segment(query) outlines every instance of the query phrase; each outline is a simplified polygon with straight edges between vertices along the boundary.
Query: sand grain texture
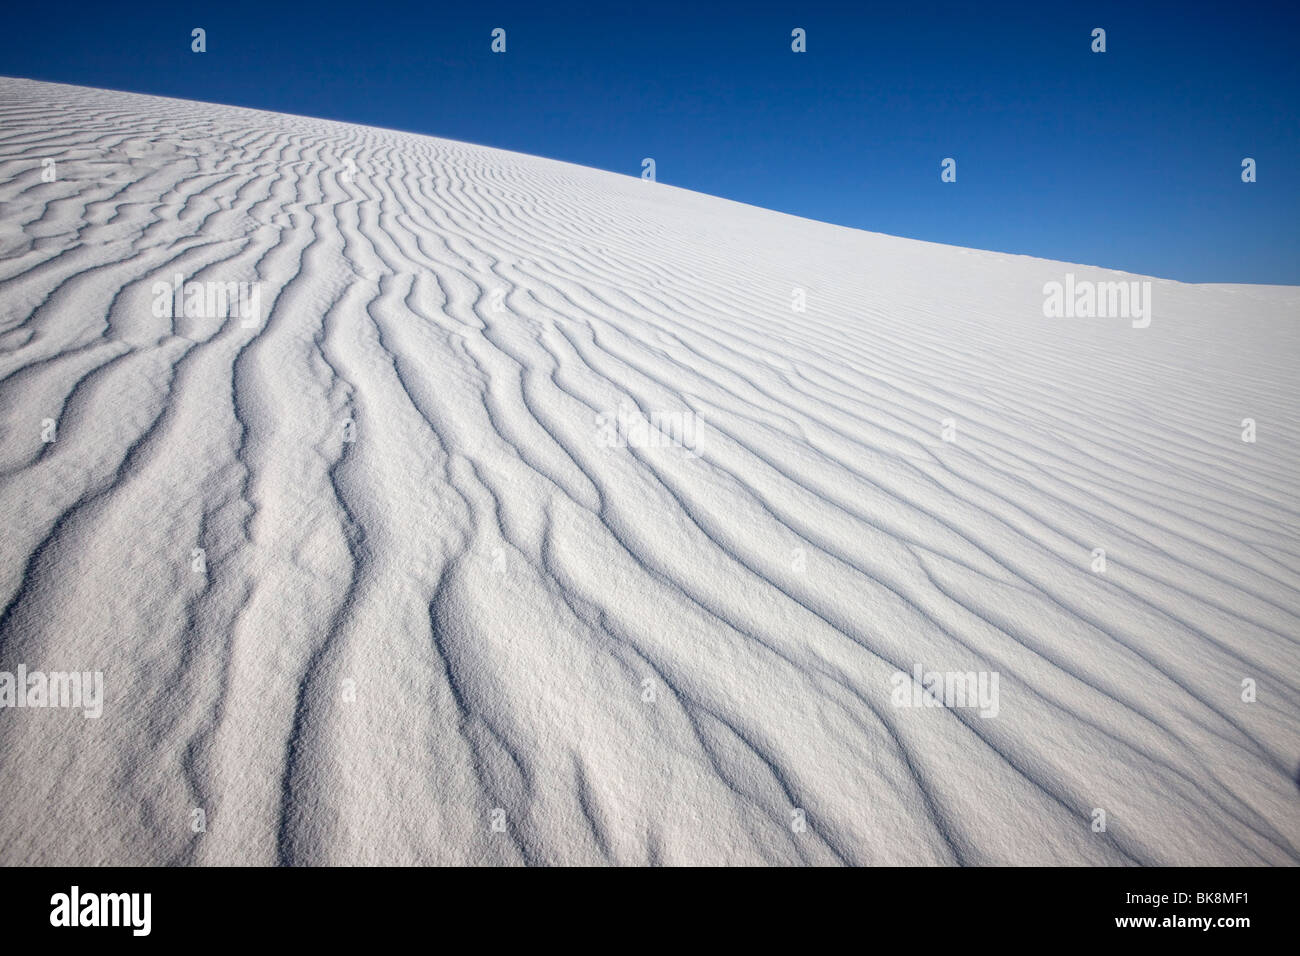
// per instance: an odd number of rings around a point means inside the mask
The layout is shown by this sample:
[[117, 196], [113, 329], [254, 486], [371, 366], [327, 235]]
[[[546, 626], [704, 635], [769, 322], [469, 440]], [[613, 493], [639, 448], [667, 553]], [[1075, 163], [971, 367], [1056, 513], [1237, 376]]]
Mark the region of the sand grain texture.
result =
[[[331, 863], [1294, 864], [1300, 861], [1300, 435], [1297, 418], [1298, 290], [1153, 281], [1154, 321], [1043, 318], [1043, 283], [1064, 278], [1139, 279], [1079, 266], [918, 242], [821, 224], [606, 172], [433, 138], [227, 107], [0, 79], [0, 669], [103, 670], [107, 700], [98, 721], [67, 710], [0, 710], [0, 863]], [[998, 673], [999, 713], [893, 706], [890, 676], [925, 669]], [[258, 320], [155, 317], [152, 287], [180, 272], [187, 281], [260, 282]], [[602, 443], [596, 417], [623, 409], [698, 421], [695, 445]], [[1241, 441], [1241, 419], [1257, 421], [1258, 442]]]

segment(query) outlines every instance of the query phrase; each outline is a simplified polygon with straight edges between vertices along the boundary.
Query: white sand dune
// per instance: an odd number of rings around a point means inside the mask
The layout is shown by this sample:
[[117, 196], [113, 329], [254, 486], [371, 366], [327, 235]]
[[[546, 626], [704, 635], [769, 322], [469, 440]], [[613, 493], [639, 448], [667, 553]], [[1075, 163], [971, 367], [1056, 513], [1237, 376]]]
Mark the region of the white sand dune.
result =
[[[607, 172], [433, 138], [255, 111], [9, 79], [0, 80], [0, 671], [103, 671], [103, 716], [54, 707], [0, 710], [0, 863], [413, 863], [1294, 864], [1300, 861], [1300, 427], [1297, 423], [1300, 289], [1151, 282], [1152, 319], [1043, 317], [1047, 281], [1141, 279], [1080, 266], [905, 240], [813, 222]], [[998, 675], [996, 715], [968, 706], [899, 706], [893, 674], [926, 671]], [[158, 315], [156, 283], [258, 283], [259, 308], [243, 316]]]

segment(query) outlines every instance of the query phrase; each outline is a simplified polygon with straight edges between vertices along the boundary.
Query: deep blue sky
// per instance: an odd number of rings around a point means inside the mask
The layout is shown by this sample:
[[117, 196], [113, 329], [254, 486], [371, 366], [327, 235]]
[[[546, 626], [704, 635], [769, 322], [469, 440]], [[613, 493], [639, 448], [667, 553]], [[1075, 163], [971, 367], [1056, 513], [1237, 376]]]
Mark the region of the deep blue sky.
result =
[[[0, 35], [0, 74], [242, 105], [426, 133], [638, 175], [642, 157], [655, 157], [659, 181], [821, 220], [903, 236], [1111, 267], [1177, 279], [1300, 284], [1300, 14], [1295, 3], [1030, 3], [987, 6], [978, 2], [728, 3], [625, 0], [594, 13], [573, 2], [376, 2], [138, 4], [128, 8], [74, 1], [9, 3]], [[1242, 184], [1239, 163], [1248, 155], [1258, 162], [1258, 183]], [[190, 29], [207, 29], [208, 53], [190, 53]], [[940, 183], [940, 160], [958, 159], [957, 184]], [[507, 29], [508, 52], [490, 53], [490, 30]], [[790, 52], [790, 30], [807, 29], [808, 53]], [[1091, 29], [1106, 28], [1108, 52], [1091, 53]]]

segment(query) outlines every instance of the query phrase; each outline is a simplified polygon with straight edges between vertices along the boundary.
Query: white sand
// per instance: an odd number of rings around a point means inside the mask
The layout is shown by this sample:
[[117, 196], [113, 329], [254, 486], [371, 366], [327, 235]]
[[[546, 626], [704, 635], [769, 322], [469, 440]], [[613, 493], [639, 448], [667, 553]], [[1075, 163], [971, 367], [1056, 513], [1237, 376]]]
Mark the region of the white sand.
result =
[[[1045, 282], [1143, 278], [838, 228], [601, 171], [433, 138], [261, 112], [16, 80], [0, 80], [0, 670], [103, 672], [103, 716], [50, 707], [0, 710], [0, 863], [1300, 863], [1300, 428], [1297, 423], [1300, 289], [1151, 282], [1153, 319], [1043, 317]], [[996, 717], [969, 707], [897, 707], [890, 675], [924, 670], [998, 675]], [[154, 283], [261, 283], [255, 318], [154, 315]], [[630, 447], [609, 444], [620, 407], [681, 427], [676, 444], [633, 429]]]

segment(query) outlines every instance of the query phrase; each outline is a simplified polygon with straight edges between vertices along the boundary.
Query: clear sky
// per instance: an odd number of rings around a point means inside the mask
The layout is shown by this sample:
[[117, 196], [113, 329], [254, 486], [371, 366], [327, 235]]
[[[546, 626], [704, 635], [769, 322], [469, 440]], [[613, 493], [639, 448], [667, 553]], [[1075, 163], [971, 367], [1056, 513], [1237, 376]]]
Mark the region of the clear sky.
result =
[[[115, 5], [72, 1], [8, 3], [0, 36], [0, 74], [234, 104], [420, 132], [640, 175], [642, 157], [655, 157], [658, 180], [768, 208], [884, 233], [1116, 268], [1186, 281], [1300, 282], [1300, 4], [1270, 0], [1259, 3], [1037, 3], [925, 2], [857, 3], [489, 2], [228, 2]], [[957, 160], [957, 182], [941, 183], [939, 165], [946, 156]], [[207, 30], [207, 53], [191, 53], [190, 30]], [[807, 30], [807, 53], [791, 52], [793, 28]], [[494, 27], [507, 30], [504, 55], [489, 50]], [[1240, 181], [1244, 157], [1256, 159], [1257, 183]], [[1093, 28], [1106, 29], [1107, 52], [1091, 52]]]

